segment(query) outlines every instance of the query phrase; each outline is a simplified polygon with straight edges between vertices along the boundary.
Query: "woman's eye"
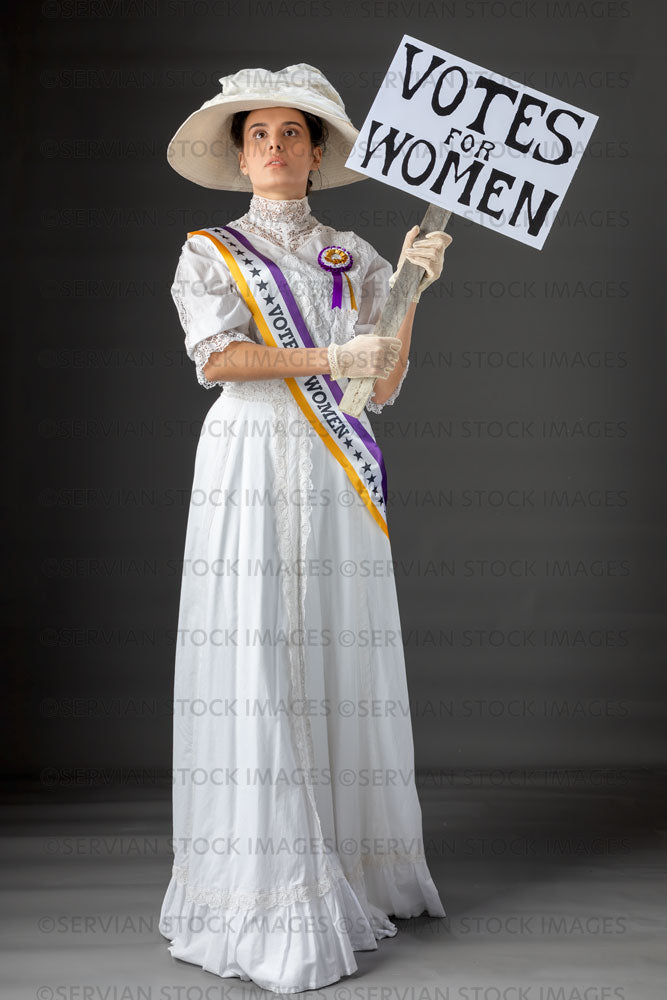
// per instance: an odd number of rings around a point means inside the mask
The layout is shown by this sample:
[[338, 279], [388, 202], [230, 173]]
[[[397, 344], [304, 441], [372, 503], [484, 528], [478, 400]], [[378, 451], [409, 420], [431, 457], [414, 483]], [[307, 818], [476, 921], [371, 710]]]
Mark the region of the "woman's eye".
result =
[[[264, 130], [257, 130], [253, 135], [254, 138], [258, 138], [263, 135], [265, 134]], [[286, 133], [291, 132], [295, 134], [298, 134], [296, 129], [292, 128], [290, 128], [285, 130]]]

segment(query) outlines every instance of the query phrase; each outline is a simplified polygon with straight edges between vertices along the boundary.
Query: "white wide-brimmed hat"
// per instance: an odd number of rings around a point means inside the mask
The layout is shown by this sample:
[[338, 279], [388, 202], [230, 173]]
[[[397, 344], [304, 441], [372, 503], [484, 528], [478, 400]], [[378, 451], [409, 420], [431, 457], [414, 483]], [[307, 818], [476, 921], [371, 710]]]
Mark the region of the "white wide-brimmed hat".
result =
[[252, 182], [239, 169], [238, 151], [230, 136], [231, 119], [236, 112], [264, 107], [286, 106], [309, 112], [322, 118], [328, 127], [329, 136], [318, 172], [321, 180], [316, 189], [332, 188], [367, 179], [367, 175], [346, 168], [345, 162], [359, 133], [348, 117], [341, 97], [319, 69], [305, 63], [298, 63], [275, 72], [260, 68], [243, 69], [231, 75], [220, 78], [221, 93], [209, 100], [187, 118], [170, 141], [167, 151], [168, 162], [182, 176], [204, 187], [236, 191], [253, 191]]

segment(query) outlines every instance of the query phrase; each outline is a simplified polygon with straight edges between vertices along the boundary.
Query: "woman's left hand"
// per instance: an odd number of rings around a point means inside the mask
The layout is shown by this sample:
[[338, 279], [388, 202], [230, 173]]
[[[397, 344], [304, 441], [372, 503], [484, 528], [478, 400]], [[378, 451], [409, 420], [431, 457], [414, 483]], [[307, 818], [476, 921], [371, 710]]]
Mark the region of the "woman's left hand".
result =
[[442, 272], [444, 260], [444, 252], [453, 240], [452, 236], [442, 231], [434, 231], [419, 239], [416, 238], [420, 228], [417, 224], [406, 234], [396, 270], [389, 279], [389, 284], [393, 285], [403, 264], [406, 259], [415, 264], [425, 269], [426, 273], [422, 277], [412, 301], [418, 302], [422, 292], [431, 284], [439, 278]]

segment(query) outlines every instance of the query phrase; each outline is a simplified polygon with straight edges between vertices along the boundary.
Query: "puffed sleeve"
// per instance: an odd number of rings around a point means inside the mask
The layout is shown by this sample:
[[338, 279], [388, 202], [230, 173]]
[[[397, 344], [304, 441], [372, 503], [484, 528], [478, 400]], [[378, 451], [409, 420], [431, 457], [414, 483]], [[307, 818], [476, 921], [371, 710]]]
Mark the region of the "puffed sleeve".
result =
[[[390, 262], [379, 254], [375, 253], [367, 271], [362, 285], [361, 300], [359, 307], [359, 314], [354, 329], [354, 335], [361, 334], [370, 334], [379, 320], [382, 310], [390, 291], [389, 279], [395, 269]], [[381, 413], [383, 407], [394, 402], [398, 396], [410, 364], [409, 358], [398, 385], [384, 403], [380, 404], [373, 402], [370, 398], [366, 405], [366, 409], [376, 413]]]
[[222, 381], [209, 381], [202, 371], [212, 352], [222, 350], [235, 339], [258, 344], [253, 328], [252, 315], [217, 248], [205, 236], [192, 236], [187, 239], [182, 248], [171, 290], [185, 336], [185, 347], [189, 358], [195, 362], [198, 382], [206, 388], [221, 387]]

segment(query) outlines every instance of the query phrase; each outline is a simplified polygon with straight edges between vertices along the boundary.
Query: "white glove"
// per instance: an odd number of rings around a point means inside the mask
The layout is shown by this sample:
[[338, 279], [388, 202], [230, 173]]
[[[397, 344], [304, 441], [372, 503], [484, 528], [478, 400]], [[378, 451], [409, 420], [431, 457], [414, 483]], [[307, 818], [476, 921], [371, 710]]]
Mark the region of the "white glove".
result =
[[422, 292], [432, 283], [439, 278], [443, 268], [444, 251], [454, 239], [444, 231], [435, 231], [428, 233], [425, 237], [415, 240], [420, 227], [416, 225], [406, 234], [396, 270], [389, 279], [389, 285], [393, 285], [403, 264], [406, 259], [419, 266], [425, 268], [426, 272], [422, 277], [412, 301], [418, 302]]
[[388, 337], [371, 334], [359, 334], [343, 345], [331, 343], [328, 349], [328, 355], [332, 377], [336, 379], [343, 377], [353, 378], [362, 377], [372, 377], [387, 378], [397, 363], [402, 342], [399, 337]]

